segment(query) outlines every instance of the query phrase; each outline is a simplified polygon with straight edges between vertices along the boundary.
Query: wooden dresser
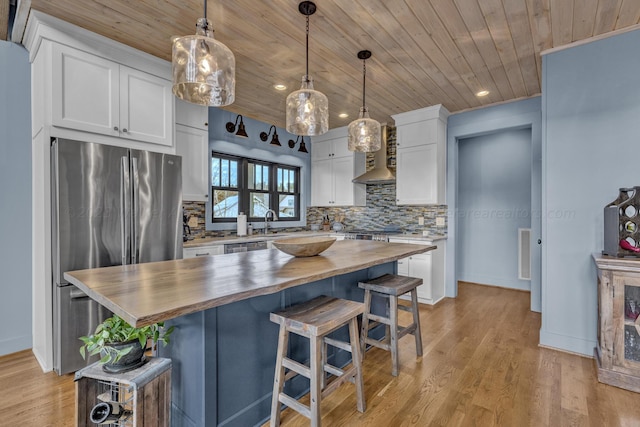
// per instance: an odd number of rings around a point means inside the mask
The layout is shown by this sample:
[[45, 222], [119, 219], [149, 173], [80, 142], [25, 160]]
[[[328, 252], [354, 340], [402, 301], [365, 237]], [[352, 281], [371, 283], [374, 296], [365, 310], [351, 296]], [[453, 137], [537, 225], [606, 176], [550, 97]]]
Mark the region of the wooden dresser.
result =
[[598, 276], [598, 344], [595, 350], [595, 358], [597, 365], [598, 381], [640, 393], [640, 259], [630, 258], [617, 258], [594, 253], [593, 258], [597, 266]]

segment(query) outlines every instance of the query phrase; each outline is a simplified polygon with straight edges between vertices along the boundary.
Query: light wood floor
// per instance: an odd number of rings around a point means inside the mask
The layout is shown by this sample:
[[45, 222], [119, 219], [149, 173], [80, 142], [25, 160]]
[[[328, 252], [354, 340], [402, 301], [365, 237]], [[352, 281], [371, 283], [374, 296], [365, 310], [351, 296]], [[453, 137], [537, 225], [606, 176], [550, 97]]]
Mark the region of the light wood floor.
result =
[[[363, 415], [356, 411], [355, 393], [351, 384], [346, 384], [322, 402], [323, 426], [536, 426], [640, 426], [640, 395], [597, 382], [592, 359], [537, 347], [541, 315], [529, 311], [529, 293], [461, 283], [458, 298], [445, 300], [433, 307], [421, 306], [424, 357], [416, 358], [413, 336], [402, 338], [400, 353], [401, 368], [398, 378], [390, 375], [390, 354], [377, 348], [367, 352], [364, 367], [367, 410]], [[60, 377], [53, 373], [43, 374], [30, 351], [0, 357], [0, 426], [70, 426], [74, 424], [74, 385], [72, 375]], [[286, 410], [283, 414], [283, 426], [308, 426], [308, 419]]]

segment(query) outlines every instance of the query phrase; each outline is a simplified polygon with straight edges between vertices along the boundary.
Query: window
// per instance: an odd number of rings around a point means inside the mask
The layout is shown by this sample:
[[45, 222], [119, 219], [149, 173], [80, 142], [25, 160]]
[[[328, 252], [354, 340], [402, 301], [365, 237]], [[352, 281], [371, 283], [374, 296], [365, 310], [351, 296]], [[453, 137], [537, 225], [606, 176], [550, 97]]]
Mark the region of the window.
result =
[[239, 160], [231, 157], [213, 156], [211, 164], [212, 200], [213, 219], [232, 218], [236, 218], [239, 213], [239, 198], [240, 194], [239, 189], [239, 177], [238, 173], [239, 167]]
[[213, 152], [211, 161], [212, 203], [212, 222], [235, 222], [238, 214], [242, 212], [246, 213], [249, 221], [259, 221], [264, 220], [265, 213], [270, 209], [275, 210], [280, 221], [300, 221], [300, 191], [299, 186], [300, 168], [291, 166], [257, 160], [231, 156]]

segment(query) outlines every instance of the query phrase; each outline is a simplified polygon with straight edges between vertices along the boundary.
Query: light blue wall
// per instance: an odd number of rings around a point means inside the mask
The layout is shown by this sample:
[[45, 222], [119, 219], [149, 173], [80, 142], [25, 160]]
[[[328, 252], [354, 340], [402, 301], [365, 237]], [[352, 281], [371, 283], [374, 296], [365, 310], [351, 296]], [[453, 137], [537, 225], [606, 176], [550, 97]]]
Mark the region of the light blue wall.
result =
[[[301, 221], [293, 222], [283, 222], [277, 221], [273, 223], [273, 228], [302, 226], [306, 226], [306, 209], [309, 204], [311, 187], [310, 177], [311, 157], [311, 146], [310, 137], [305, 137], [305, 143], [308, 153], [298, 153], [299, 143], [293, 149], [288, 146], [289, 139], [296, 140], [296, 136], [287, 132], [281, 128], [276, 128], [281, 146], [270, 145], [271, 137], [264, 143], [259, 137], [260, 132], [268, 132], [271, 125], [260, 121], [244, 117], [243, 118], [248, 138], [237, 137], [232, 133], [227, 132], [225, 124], [231, 122], [235, 123], [236, 114], [217, 108], [209, 108], [209, 150], [223, 153], [268, 161], [277, 162], [282, 164], [300, 167], [301, 187], [301, 198], [300, 203]], [[211, 219], [211, 204], [207, 201], [206, 208], [206, 230], [236, 229], [236, 224], [212, 224]], [[263, 223], [253, 224], [261, 229]]]
[[[523, 129], [531, 129], [531, 212], [532, 241], [535, 242], [541, 235], [540, 213], [541, 175], [541, 97], [527, 99], [451, 115], [448, 120], [447, 131], [447, 202], [449, 210], [448, 217], [448, 241], [446, 259], [446, 296], [453, 297], [457, 295], [457, 253], [459, 249], [457, 244], [458, 232], [457, 217], [459, 213], [458, 201], [459, 141], [468, 138], [493, 134], [499, 131]], [[531, 310], [540, 311], [540, 273], [540, 249], [534, 242], [532, 251]]]
[[1, 274], [0, 287], [0, 324], [8, 327], [0, 328], [0, 356], [32, 347], [31, 262], [31, 136], [30, 67], [27, 50], [15, 44], [0, 41], [0, 237], [0, 270]]
[[640, 31], [634, 31], [549, 54], [543, 57], [543, 161], [545, 165], [543, 205], [547, 220], [543, 222], [543, 275], [541, 344], [592, 355], [597, 337], [597, 295], [596, 270], [590, 254], [603, 250], [603, 207], [617, 197], [618, 188], [640, 185], [639, 158], [640, 140]]
[[524, 290], [530, 290], [530, 281], [518, 279], [518, 228], [530, 228], [531, 220], [531, 128], [496, 132], [492, 134], [459, 140], [458, 155], [458, 164], [457, 255], [457, 266], [458, 280]]

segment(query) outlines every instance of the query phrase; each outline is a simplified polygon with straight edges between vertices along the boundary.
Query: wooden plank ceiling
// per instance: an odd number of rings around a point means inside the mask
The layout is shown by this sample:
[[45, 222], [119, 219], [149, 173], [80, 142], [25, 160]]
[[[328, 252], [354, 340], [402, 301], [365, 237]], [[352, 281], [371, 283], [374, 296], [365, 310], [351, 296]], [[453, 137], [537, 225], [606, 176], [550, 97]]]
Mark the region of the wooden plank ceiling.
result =
[[[535, 95], [541, 92], [541, 51], [638, 24], [640, 17], [640, 0], [317, 0], [318, 11], [310, 19], [310, 73], [315, 81], [315, 88], [329, 96], [330, 128], [346, 125], [357, 116], [362, 100], [362, 62], [355, 56], [359, 50], [370, 49], [374, 55], [367, 62], [367, 105], [373, 118], [381, 122], [393, 123], [390, 115], [440, 103], [452, 112]], [[208, 17], [213, 23], [216, 38], [228, 46], [236, 56], [236, 101], [228, 110], [284, 128], [285, 96], [299, 88], [305, 65], [305, 17], [298, 12], [298, 0], [208, 0]], [[31, 0], [31, 7], [167, 60], [171, 60], [171, 35], [195, 34], [195, 22], [203, 13], [203, 0]], [[490, 95], [480, 98], [475, 95], [479, 90], [488, 90]], [[275, 91], [274, 84], [286, 84], [286, 91]], [[349, 118], [339, 118], [338, 113], [349, 113]]]

